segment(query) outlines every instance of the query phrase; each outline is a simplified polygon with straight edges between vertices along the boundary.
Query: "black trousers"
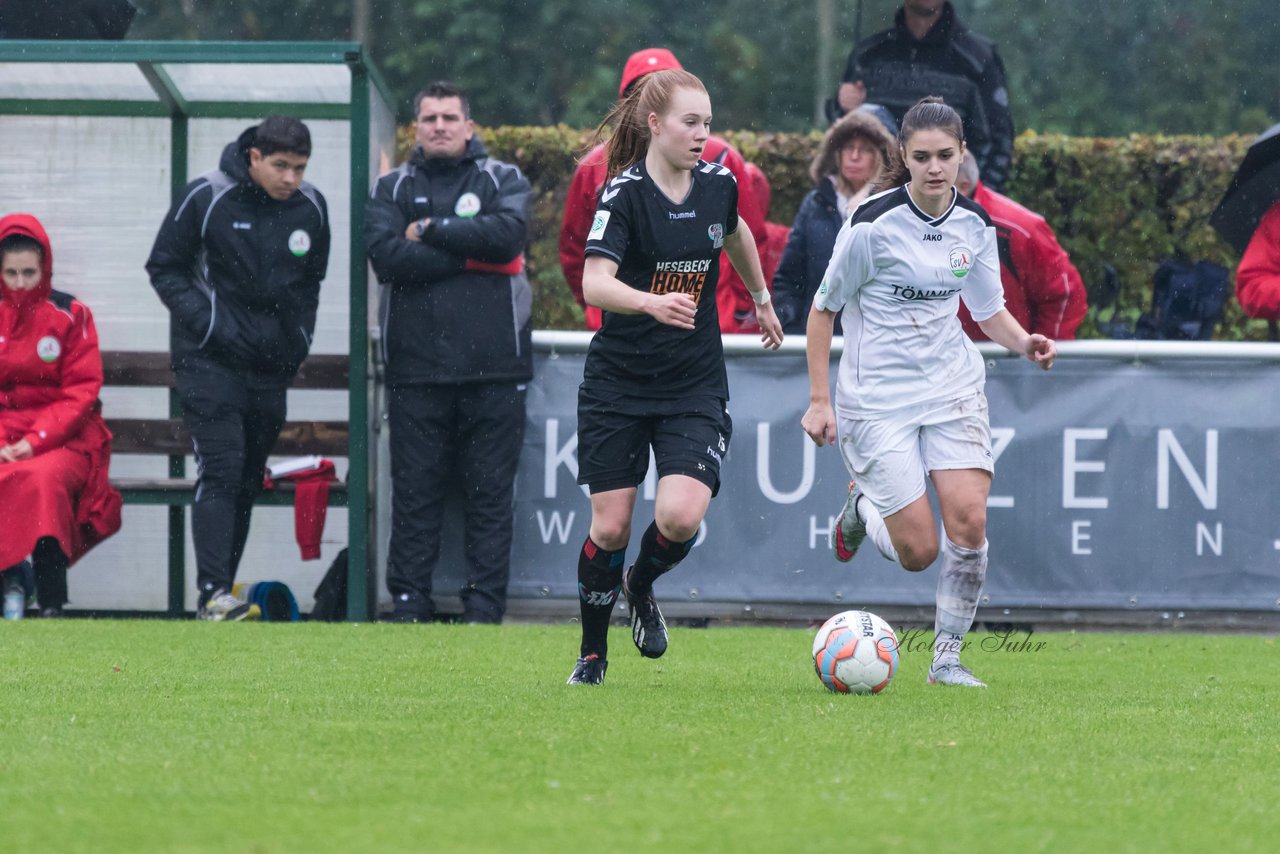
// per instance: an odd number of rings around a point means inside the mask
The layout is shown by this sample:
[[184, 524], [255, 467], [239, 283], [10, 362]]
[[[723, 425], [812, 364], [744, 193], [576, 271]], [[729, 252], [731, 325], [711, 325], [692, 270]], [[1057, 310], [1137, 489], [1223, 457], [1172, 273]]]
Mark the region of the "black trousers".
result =
[[197, 468], [197, 485], [192, 511], [192, 528], [197, 567], [197, 585], [203, 599], [216, 589], [231, 590], [247, 540], [254, 500], [261, 490], [264, 466], [286, 417], [286, 389], [276, 382], [264, 382], [211, 362], [178, 370], [176, 376], [185, 424], [192, 437]]
[[525, 384], [503, 382], [450, 385], [404, 385], [389, 388], [390, 443], [393, 496], [387, 583], [398, 614], [428, 619], [433, 616], [432, 574], [439, 558], [445, 497], [453, 490], [461, 491], [464, 502], [464, 548], [467, 561], [467, 583], [461, 593], [466, 621], [499, 622], [505, 612], [512, 540], [514, 484], [525, 428]]

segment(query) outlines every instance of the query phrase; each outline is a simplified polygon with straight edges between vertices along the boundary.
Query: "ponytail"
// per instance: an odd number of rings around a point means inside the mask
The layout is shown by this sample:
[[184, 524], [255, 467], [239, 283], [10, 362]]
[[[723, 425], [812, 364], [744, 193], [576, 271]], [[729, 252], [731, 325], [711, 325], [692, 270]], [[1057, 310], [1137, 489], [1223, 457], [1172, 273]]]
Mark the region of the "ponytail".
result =
[[648, 120], [649, 114], [665, 115], [675, 90], [685, 88], [705, 92], [705, 87], [696, 76], [680, 69], [664, 69], [646, 74], [610, 110], [597, 127], [588, 146], [593, 148], [605, 139], [605, 157], [607, 169], [606, 183], [646, 156], [650, 139]]

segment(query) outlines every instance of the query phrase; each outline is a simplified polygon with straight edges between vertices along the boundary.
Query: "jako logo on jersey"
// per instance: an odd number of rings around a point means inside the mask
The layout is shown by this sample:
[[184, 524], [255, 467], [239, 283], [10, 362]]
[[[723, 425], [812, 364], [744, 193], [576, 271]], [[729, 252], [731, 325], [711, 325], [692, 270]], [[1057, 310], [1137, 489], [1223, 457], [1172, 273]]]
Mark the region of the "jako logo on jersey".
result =
[[953, 275], [958, 278], [963, 278], [967, 275], [971, 268], [972, 262], [972, 254], [968, 247], [960, 245], [950, 249], [949, 258], [950, 268]]
[[598, 211], [595, 217], [587, 238], [588, 240], [601, 239], [604, 234], [611, 215], [611, 211]]
[[923, 242], [941, 242], [943, 238], [941, 233], [926, 233], [922, 235]]
[[59, 340], [52, 336], [45, 336], [38, 341], [36, 349], [37, 354], [42, 361], [46, 363], [52, 363], [58, 359], [61, 353], [61, 348]]
[[722, 248], [724, 237], [723, 224], [717, 223], [708, 227], [708, 235], [712, 241], [713, 247], [717, 249]]
[[481, 209], [481, 204], [480, 200], [476, 194], [469, 192], [459, 197], [455, 206], [455, 214], [464, 218], [471, 218], [477, 215]]
[[309, 234], [301, 228], [291, 233], [288, 240], [288, 247], [291, 253], [298, 257], [302, 257], [308, 252], [311, 247], [311, 240]]
[[696, 211], [676, 212], [668, 211], [669, 219], [672, 220], [696, 219]]

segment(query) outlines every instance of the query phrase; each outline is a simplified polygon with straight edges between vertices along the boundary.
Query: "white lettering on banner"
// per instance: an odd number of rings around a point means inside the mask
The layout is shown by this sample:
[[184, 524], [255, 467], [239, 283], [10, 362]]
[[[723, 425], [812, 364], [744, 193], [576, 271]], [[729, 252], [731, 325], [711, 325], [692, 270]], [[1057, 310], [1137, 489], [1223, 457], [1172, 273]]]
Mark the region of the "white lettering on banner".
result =
[[[762, 422], [757, 425], [757, 445], [756, 470], [758, 485], [765, 498], [777, 504], [790, 504], [797, 503], [808, 495], [813, 486], [815, 474], [815, 444], [806, 438], [798, 441], [803, 450], [800, 484], [794, 491], [784, 493], [775, 488], [770, 477], [770, 445], [771, 425], [767, 422]], [[788, 429], [788, 436], [800, 436], [792, 429]]]
[[1068, 428], [1063, 431], [1063, 465], [1062, 498], [1064, 509], [1107, 509], [1109, 500], [1105, 497], [1077, 497], [1076, 486], [1076, 474], [1081, 473], [1095, 472], [1100, 473], [1105, 471], [1106, 463], [1101, 461], [1078, 461], [1076, 445], [1078, 441], [1102, 441], [1107, 439], [1108, 431], [1104, 428]]
[[552, 511], [549, 519], [545, 518], [543, 511], [538, 510], [536, 514], [543, 544], [550, 544], [553, 535], [562, 545], [567, 542], [574, 520], [577, 511], [570, 511], [565, 519], [561, 517], [560, 510]]
[[[545, 432], [546, 437], [544, 465], [544, 498], [556, 498], [558, 494], [556, 473], [559, 466], [563, 464], [576, 481], [578, 473], [578, 465], [576, 454], [578, 439], [576, 432], [572, 434], [563, 446], [557, 449], [559, 418], [547, 418]], [[581, 488], [584, 494], [589, 496], [589, 489], [584, 484]]]
[[1087, 529], [1091, 528], [1091, 522], [1087, 520], [1076, 520], [1072, 522], [1072, 554], [1077, 555], [1088, 555], [1092, 554], [1092, 548], [1084, 545], [1084, 542], [1091, 540], [1091, 536]]
[[1207, 544], [1212, 552], [1217, 556], [1222, 556], [1223, 527], [1221, 522], [1216, 523], [1215, 529], [1216, 537], [1210, 533], [1204, 522], [1197, 522], [1196, 547], [1197, 556], [1204, 556], [1204, 545]]
[[818, 517], [810, 515], [809, 546], [811, 550], [818, 548], [818, 537], [822, 537], [822, 544], [819, 548], [826, 549], [831, 548], [831, 537], [835, 529], [836, 521], [836, 517], [826, 517], [827, 528], [818, 528]]
[[1217, 429], [1207, 429], [1205, 435], [1205, 477], [1202, 481], [1171, 429], [1163, 428], [1158, 431], [1157, 472], [1157, 509], [1170, 509], [1169, 488], [1169, 459], [1171, 455], [1204, 508], [1210, 510], [1217, 509], [1218, 433]]
[[[1016, 428], [996, 428], [991, 428], [993, 463], [997, 463], [1001, 455], [1016, 435]], [[1004, 496], [988, 495], [987, 508], [1013, 508], [1015, 504], [1014, 496]]]

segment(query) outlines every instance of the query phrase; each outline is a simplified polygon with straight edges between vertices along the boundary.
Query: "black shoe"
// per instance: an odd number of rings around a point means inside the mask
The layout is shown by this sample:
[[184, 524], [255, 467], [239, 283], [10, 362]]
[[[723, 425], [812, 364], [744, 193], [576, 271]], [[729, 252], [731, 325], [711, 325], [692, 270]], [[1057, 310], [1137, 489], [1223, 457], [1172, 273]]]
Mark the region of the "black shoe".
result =
[[607, 660], [595, 654], [577, 659], [574, 671], [568, 680], [567, 684], [599, 685], [603, 683], [607, 666]]
[[632, 634], [634, 643], [643, 657], [659, 659], [666, 651], [668, 644], [668, 635], [665, 622], [653, 596], [651, 587], [645, 595], [634, 595], [630, 589], [629, 581], [634, 565], [624, 573], [622, 585], [631, 615]]
[[62, 618], [64, 615], [62, 607], [54, 606], [44, 607], [39, 609], [38, 616], [43, 619], [52, 618]]

